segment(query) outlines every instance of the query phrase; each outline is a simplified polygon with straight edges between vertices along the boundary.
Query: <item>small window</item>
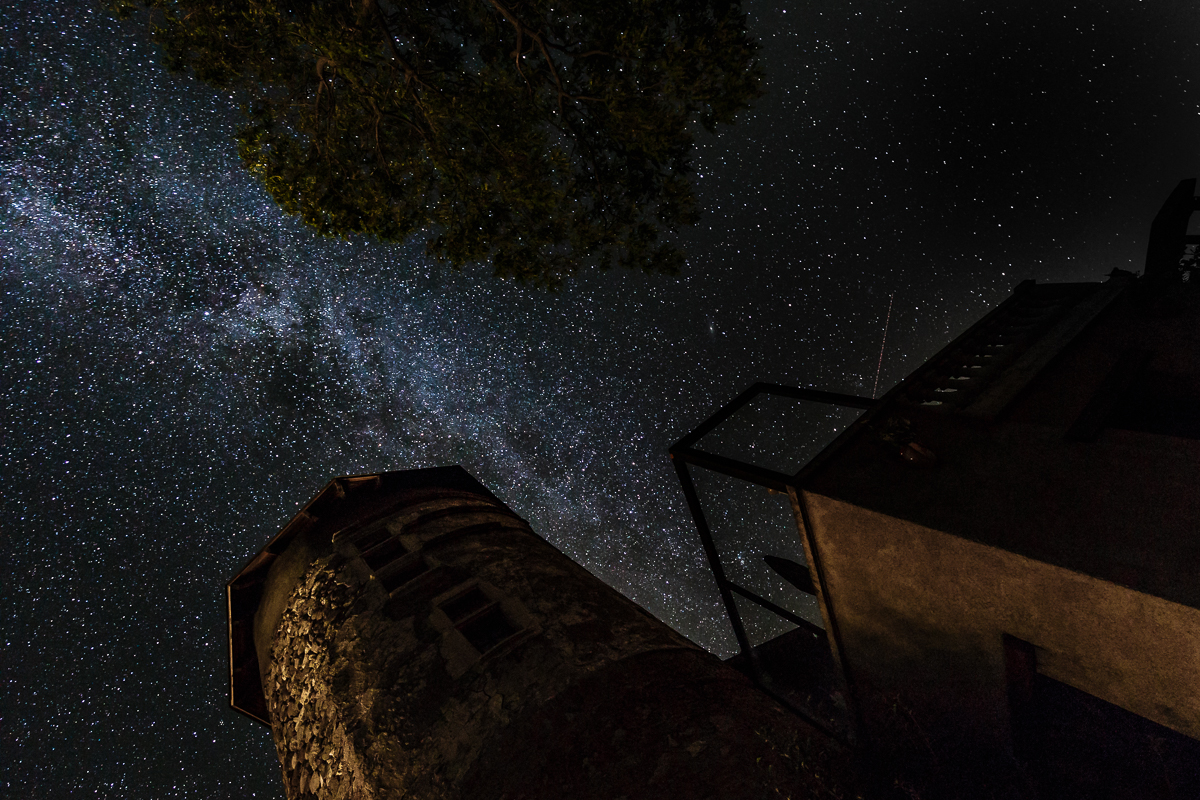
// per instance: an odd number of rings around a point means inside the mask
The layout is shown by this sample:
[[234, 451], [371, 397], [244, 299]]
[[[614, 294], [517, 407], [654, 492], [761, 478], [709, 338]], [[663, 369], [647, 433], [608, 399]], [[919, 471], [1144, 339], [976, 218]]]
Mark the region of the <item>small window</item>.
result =
[[352, 540], [355, 545], [361, 553], [366, 551], [376, 546], [388, 538], [389, 534], [386, 528], [380, 527], [359, 538]]
[[383, 587], [389, 594], [395, 590], [414, 580], [430, 570], [422, 557], [418, 556], [396, 568], [378, 577]]
[[391, 537], [370, 549], [363, 552], [363, 559], [373, 572], [379, 572], [381, 568], [407, 553], [407, 549], [398, 539]]
[[484, 613], [473, 618], [464, 625], [459, 626], [459, 630], [472, 646], [482, 655], [491, 650], [518, 632], [516, 628], [512, 625], [497, 604]]
[[493, 602], [486, 596], [478, 586], [440, 605], [441, 609], [456, 624]]
[[1192, 439], [1200, 439], [1200, 391], [1191, 376], [1171, 375], [1147, 369], [1127, 390], [1116, 406], [1108, 423], [1113, 427], [1142, 432]]
[[480, 587], [476, 586], [463, 593], [439, 604], [441, 609], [472, 646], [482, 655], [491, 650], [518, 632], [518, 628], [510, 622], [497, 601], [492, 600]]
[[1133, 349], [1122, 354], [1096, 391], [1092, 399], [1066, 434], [1067, 440], [1094, 441], [1105, 427], [1200, 440], [1200, 387], [1191, 376], [1169, 375], [1148, 368], [1153, 355], [1148, 351]]

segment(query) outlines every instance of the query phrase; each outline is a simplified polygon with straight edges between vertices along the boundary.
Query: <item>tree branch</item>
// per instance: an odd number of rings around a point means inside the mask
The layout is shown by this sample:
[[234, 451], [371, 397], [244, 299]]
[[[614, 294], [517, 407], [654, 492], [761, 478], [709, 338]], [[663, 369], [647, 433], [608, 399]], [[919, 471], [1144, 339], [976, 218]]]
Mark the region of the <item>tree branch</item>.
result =
[[564, 116], [563, 100], [582, 101], [603, 101], [599, 98], [573, 95], [565, 90], [555, 61], [548, 50], [552, 47], [567, 52], [563, 46], [552, 44], [548, 46], [546, 41], [539, 32], [527, 26], [509, 9], [498, 0], [490, 0], [492, 4], [509, 23], [513, 26], [517, 33], [517, 47], [514, 52], [518, 61], [517, 65], [518, 73], [525, 77], [519, 66], [520, 51], [523, 37], [528, 36], [537, 46], [547, 64], [556, 89], [558, 110], [560, 116]]

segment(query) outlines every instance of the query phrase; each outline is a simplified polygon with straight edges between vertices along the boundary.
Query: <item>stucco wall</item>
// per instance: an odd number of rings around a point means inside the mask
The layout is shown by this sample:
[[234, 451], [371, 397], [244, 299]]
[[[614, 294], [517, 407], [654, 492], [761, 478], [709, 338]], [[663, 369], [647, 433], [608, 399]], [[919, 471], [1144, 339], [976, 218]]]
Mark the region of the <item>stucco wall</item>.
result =
[[1200, 614], [1198, 610], [996, 548], [959, 538], [809, 492], [805, 497], [824, 570], [825, 591], [840, 630], [845, 662], [860, 690], [868, 725], [908, 727], [918, 750], [927, 746], [945, 760], [997, 754], [1001, 761], [1010, 741], [1002, 633], [1013, 635], [1036, 645], [1040, 672], [1190, 736], [1200, 739]]

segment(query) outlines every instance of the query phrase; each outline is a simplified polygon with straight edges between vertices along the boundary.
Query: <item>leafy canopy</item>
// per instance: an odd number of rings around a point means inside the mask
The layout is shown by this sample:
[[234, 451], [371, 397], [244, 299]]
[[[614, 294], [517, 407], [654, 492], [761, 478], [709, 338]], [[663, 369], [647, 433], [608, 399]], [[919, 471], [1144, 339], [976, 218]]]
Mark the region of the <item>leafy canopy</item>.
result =
[[[667, 234], [697, 220], [696, 199], [688, 177], [694, 121], [711, 131], [717, 123], [728, 123], [760, 93], [761, 74], [739, 5], [723, 0], [146, 0], [136, 7], [149, 8], [169, 66], [247, 98], [247, 123], [237, 134], [240, 157], [282, 208], [325, 235], [365, 234], [396, 243], [424, 233], [429, 255], [454, 265], [490, 261], [497, 276], [552, 288], [582, 268], [626, 267], [675, 273], [684, 258]], [[120, 10], [134, 10], [134, 0], [108, 0]]]

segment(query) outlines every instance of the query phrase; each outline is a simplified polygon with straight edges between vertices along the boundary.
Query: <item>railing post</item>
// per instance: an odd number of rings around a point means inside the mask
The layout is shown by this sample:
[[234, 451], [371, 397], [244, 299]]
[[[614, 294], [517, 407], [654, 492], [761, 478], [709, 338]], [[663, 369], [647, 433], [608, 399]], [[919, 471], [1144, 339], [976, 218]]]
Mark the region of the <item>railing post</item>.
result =
[[749, 661], [753, 661], [754, 655], [743, 625], [725, 574], [686, 462], [673, 453], [671, 459], [677, 473], [711, 568], [715, 578], [741, 652]]

